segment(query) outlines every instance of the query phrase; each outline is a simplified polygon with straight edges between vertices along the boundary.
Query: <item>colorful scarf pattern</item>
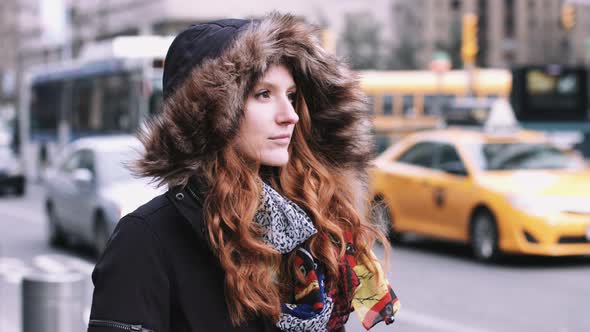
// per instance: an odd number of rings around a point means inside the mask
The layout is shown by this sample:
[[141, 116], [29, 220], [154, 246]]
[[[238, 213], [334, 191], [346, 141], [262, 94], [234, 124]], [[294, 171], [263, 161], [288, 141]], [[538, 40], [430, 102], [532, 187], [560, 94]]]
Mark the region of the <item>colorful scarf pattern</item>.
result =
[[[282, 312], [276, 326], [283, 331], [289, 332], [294, 331], [335, 331], [344, 327], [351, 312], [355, 310], [363, 326], [368, 330], [381, 321], [390, 324], [394, 321], [394, 316], [399, 309], [400, 303], [385, 277], [380, 265], [373, 253], [365, 260], [374, 262], [375, 269], [374, 273], [355, 257], [352, 232], [345, 232], [346, 252], [339, 265], [339, 282], [324, 280], [323, 265], [313, 257], [304, 242], [317, 231], [307, 214], [297, 205], [276, 192], [272, 187], [263, 182], [263, 197], [261, 197], [261, 206], [255, 218], [259, 225], [266, 230], [262, 237], [263, 241], [285, 254], [297, 249], [293, 268], [302, 271], [305, 281], [294, 285], [292, 303], [286, 303], [281, 306]], [[325, 235], [326, 241], [331, 240]]]
[[329, 322], [328, 331], [337, 330], [343, 327], [348, 319], [350, 312], [355, 311], [364, 328], [368, 330], [378, 323], [383, 321], [388, 325], [394, 322], [394, 317], [401, 305], [384, 274], [380, 264], [372, 252], [368, 260], [374, 262], [375, 269], [374, 273], [364, 264], [356, 260], [354, 250], [352, 233], [348, 231], [343, 235], [346, 242], [346, 252], [339, 266], [339, 282], [332, 287], [330, 295], [336, 299], [332, 316]]

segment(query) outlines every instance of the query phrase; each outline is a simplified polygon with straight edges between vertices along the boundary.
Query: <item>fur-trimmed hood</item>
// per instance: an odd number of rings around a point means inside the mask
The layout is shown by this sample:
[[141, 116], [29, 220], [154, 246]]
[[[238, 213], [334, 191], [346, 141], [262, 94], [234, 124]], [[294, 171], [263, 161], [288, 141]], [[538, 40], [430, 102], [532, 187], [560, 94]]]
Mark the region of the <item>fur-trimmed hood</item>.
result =
[[243, 113], [243, 103], [250, 89], [258, 78], [262, 77], [269, 66], [280, 61], [289, 65], [298, 88], [303, 94], [311, 117], [312, 133], [310, 148], [333, 167], [362, 176], [373, 151], [368, 108], [356, 77], [347, 66], [320, 46], [316, 29], [290, 15], [282, 15], [274, 13], [259, 21], [254, 21], [239, 33], [229, 46], [224, 49], [219, 56], [206, 59], [192, 70], [188, 76], [164, 102], [162, 113], [149, 121], [139, 136], [145, 147], [145, 152], [135, 165], [135, 172], [142, 176], [153, 177], [159, 184], [171, 186], [186, 185], [191, 177], [198, 173], [205, 161], [226, 146], [236, 135]]

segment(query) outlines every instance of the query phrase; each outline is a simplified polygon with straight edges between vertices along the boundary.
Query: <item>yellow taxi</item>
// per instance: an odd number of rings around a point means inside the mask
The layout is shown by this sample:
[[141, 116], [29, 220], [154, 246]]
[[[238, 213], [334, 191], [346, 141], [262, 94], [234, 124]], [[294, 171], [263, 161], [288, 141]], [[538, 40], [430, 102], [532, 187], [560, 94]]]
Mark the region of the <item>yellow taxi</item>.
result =
[[492, 260], [502, 253], [518, 253], [554, 256], [590, 254], [590, 169], [578, 153], [558, 148], [543, 133], [521, 130], [504, 133], [489, 133], [479, 130], [449, 128], [415, 133], [405, 137], [376, 158], [370, 171], [370, 189], [373, 200], [374, 221], [385, 221], [394, 237], [407, 232], [466, 243], [472, 246], [475, 257], [482, 260]]

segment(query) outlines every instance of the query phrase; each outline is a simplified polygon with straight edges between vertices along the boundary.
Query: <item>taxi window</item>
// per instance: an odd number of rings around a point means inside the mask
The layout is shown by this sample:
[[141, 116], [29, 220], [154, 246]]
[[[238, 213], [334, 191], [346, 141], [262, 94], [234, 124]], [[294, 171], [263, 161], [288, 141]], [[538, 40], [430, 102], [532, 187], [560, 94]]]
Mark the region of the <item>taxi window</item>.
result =
[[440, 144], [438, 152], [438, 160], [436, 164], [436, 168], [445, 172], [454, 174], [459, 175], [467, 175], [467, 171], [463, 162], [455, 147], [449, 144]]
[[407, 150], [399, 157], [397, 161], [400, 162], [422, 167], [433, 168], [433, 159], [435, 151], [435, 144], [431, 142], [421, 142], [414, 145]]

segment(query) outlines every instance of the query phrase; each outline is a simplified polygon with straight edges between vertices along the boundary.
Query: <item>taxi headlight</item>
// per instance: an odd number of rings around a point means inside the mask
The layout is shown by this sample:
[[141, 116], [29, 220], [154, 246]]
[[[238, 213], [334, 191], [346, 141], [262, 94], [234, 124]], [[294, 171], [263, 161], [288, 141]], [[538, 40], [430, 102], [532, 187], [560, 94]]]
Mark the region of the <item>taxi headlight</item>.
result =
[[552, 200], [544, 197], [532, 196], [522, 196], [512, 195], [508, 196], [508, 200], [513, 207], [527, 214], [538, 217], [546, 218], [552, 215], [560, 212], [560, 210], [556, 203]]

